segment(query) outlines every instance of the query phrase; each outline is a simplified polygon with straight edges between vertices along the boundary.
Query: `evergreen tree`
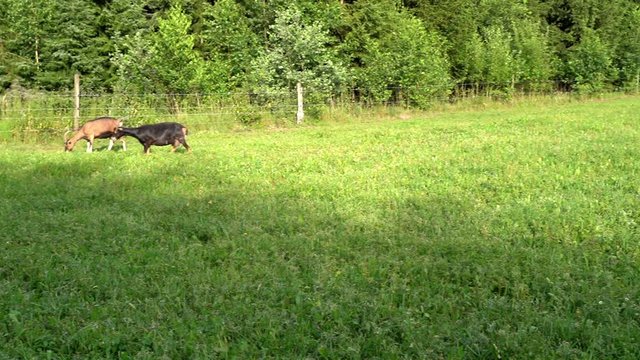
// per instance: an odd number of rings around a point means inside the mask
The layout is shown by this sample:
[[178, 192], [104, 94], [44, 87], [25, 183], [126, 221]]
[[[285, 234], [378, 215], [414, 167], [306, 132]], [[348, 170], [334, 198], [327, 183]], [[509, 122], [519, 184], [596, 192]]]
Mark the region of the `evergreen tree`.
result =
[[195, 42], [195, 36], [189, 32], [191, 25], [191, 19], [183, 11], [182, 7], [175, 5], [158, 22], [158, 31], [151, 36], [154, 53], [150, 58], [150, 64], [154, 71], [155, 78], [163, 91], [170, 93], [188, 93], [200, 87], [204, 69], [203, 63], [198, 53], [194, 50]]
[[195, 50], [195, 36], [190, 33], [191, 20], [178, 5], [174, 5], [165, 15], [158, 20], [158, 30], [154, 32], [147, 32], [139, 31], [134, 36], [128, 35], [122, 43], [123, 47], [114, 57], [113, 61], [118, 69], [118, 78], [117, 91], [122, 92], [147, 93], [162, 93], [171, 94], [170, 99], [174, 108], [177, 104], [175, 95], [197, 92], [205, 92], [219, 91], [226, 88], [226, 83], [221, 80], [228, 72], [221, 63], [205, 62], [200, 53]]
[[486, 57], [485, 56], [485, 45], [480, 35], [475, 31], [466, 42], [461, 45], [461, 49], [457, 52], [466, 59], [458, 71], [458, 81], [465, 83], [466, 86], [474, 86], [477, 90], [480, 86], [480, 84], [485, 82]]
[[236, 4], [234, 0], [219, 0], [211, 7], [207, 7], [204, 16], [204, 22], [200, 38], [202, 54], [206, 60], [217, 64], [224, 63], [229, 72], [225, 77], [229, 87], [239, 87], [244, 83], [246, 74], [252, 61], [256, 58], [260, 48], [259, 37], [251, 31], [248, 20], [244, 15], [241, 7]]
[[53, 16], [55, 3], [51, 1], [42, 1], [34, 5], [32, 1], [20, 0], [3, 0], [0, 20], [2, 48], [2, 56], [0, 60], [3, 70], [3, 82], [5, 86], [11, 83], [16, 82], [28, 87], [39, 87], [36, 78], [42, 70], [43, 39], [51, 27], [50, 23]]
[[140, 31], [152, 31], [154, 26], [152, 19], [152, 14], [147, 13], [147, 0], [111, 0], [106, 8], [103, 9], [103, 16], [105, 24], [105, 30], [109, 37], [117, 42], [128, 35], [133, 35]]
[[[625, 38], [624, 26], [626, 15], [631, 10], [633, 1], [627, 0], [615, 0], [604, 2], [593, 0], [550, 0], [544, 16], [550, 27], [550, 40], [561, 63], [557, 77], [567, 84], [576, 86], [581, 91], [601, 91], [607, 83], [611, 84], [616, 80], [617, 74], [613, 57], [621, 45], [635, 40]], [[589, 69], [597, 71], [597, 73], [588, 74]]]
[[133, 34], [129, 34], [118, 39], [115, 50], [111, 60], [116, 70], [116, 79], [114, 85], [114, 92], [122, 94], [133, 94], [154, 93], [157, 89], [155, 75], [151, 63], [151, 58], [157, 55], [150, 34], [140, 30]]
[[73, 80], [73, 74], [77, 72], [82, 75], [82, 85], [83, 91], [97, 91], [105, 89], [108, 85], [110, 78], [110, 54], [113, 50], [112, 42], [102, 30], [101, 10], [93, 1], [81, 0], [57, 0], [55, 4], [52, 20], [42, 44], [43, 58], [42, 72], [37, 77], [40, 85], [48, 89], [55, 90], [61, 88], [72, 88]]
[[244, 10], [245, 15], [253, 32], [261, 39], [261, 44], [266, 44], [268, 40], [271, 25], [274, 24], [277, 12], [283, 10], [288, 6], [297, 2], [289, 0], [235, 0]]
[[100, 8], [90, 1], [84, 0], [54, 0], [38, 1], [35, 5], [32, 1], [20, 0], [5, 0], [2, 22], [4, 26], [3, 33], [7, 37], [3, 39], [5, 54], [5, 66], [8, 70], [4, 77], [9, 76], [27, 86], [51, 90], [70, 89], [73, 83], [73, 72], [79, 72], [84, 75], [84, 87], [90, 89], [100, 89], [105, 87], [105, 81], [109, 76], [109, 53], [112, 49], [110, 40], [107, 35], [100, 31]]
[[450, 73], [453, 79], [459, 82], [478, 82], [482, 79], [477, 76], [479, 68], [478, 58], [469, 60], [475, 56], [472, 49], [477, 43], [482, 11], [477, 0], [404, 0], [403, 2], [412, 13], [422, 20], [426, 28], [439, 33], [446, 41], [443, 46], [450, 64]]
[[[428, 99], [445, 96], [452, 82], [477, 84], [500, 83], [501, 90], [508, 90], [514, 82], [530, 88], [556, 79], [581, 91], [598, 91], [614, 88], [640, 88], [640, 6], [636, 0], [613, 0], [605, 2], [594, 0], [369, 0], [347, 1], [325, 0], [35, 0], [0, 0], [0, 90], [15, 83], [27, 88], [54, 90], [71, 89], [73, 72], [81, 72], [84, 91], [106, 91], [127, 88], [138, 91], [212, 92], [250, 85], [254, 87], [269, 86], [290, 89], [295, 78], [303, 78], [308, 85], [325, 94], [337, 92], [347, 73], [352, 84], [363, 98], [374, 101], [404, 100], [413, 105], [426, 106]], [[293, 61], [287, 51], [277, 53], [288, 42], [282, 24], [285, 14], [295, 8], [299, 19], [286, 26], [300, 26], [298, 36], [313, 30], [320, 35], [315, 43], [322, 52], [316, 63], [303, 71], [291, 66], [303, 63], [300, 59]], [[183, 19], [176, 16], [176, 8], [180, 8]], [[268, 78], [262, 86], [255, 81]], [[300, 46], [294, 42], [285, 46]]]

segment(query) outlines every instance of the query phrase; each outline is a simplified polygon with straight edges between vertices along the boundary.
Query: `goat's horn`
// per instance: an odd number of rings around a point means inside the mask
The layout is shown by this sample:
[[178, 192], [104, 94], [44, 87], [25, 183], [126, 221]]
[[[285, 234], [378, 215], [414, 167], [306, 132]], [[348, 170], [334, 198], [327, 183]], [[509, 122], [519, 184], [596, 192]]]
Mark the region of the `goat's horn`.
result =
[[69, 130], [65, 132], [64, 135], [64, 142], [66, 143], [68, 140], [67, 136], [69, 136], [67, 135], [73, 131]]

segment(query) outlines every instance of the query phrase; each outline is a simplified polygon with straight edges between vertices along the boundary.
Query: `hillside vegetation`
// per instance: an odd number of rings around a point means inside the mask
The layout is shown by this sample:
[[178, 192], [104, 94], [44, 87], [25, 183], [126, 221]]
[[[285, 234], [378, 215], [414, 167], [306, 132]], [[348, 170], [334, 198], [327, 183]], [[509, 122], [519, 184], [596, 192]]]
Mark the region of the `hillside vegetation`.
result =
[[74, 72], [81, 73], [84, 93], [150, 94], [215, 94], [239, 91], [254, 94], [254, 100], [267, 104], [279, 100], [284, 92], [291, 91], [301, 84], [312, 101], [327, 101], [344, 96], [368, 103], [375, 103], [401, 100], [412, 106], [424, 108], [452, 93], [495, 93], [508, 96], [516, 90], [533, 91], [566, 90], [589, 93], [621, 89], [638, 91], [640, 84], [640, 5], [635, 0], [528, 0], [461, 0], [445, 1], [423, 0], [263, 0], [41, 0], [36, 7], [28, 0], [0, 0], [0, 89], [64, 91], [72, 89]]

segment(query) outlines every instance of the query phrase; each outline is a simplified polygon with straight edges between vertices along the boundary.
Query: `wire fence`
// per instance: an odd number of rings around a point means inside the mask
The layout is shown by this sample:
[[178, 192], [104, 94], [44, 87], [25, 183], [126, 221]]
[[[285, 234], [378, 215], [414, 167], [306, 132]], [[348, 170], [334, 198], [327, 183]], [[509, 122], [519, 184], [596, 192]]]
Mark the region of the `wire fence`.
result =
[[[221, 93], [149, 94], [125, 93], [80, 93], [80, 123], [102, 116], [111, 116], [123, 119], [127, 127], [163, 121], [179, 121], [192, 128], [219, 130], [231, 129], [259, 124], [270, 124], [281, 126], [295, 123], [295, 115], [298, 108], [296, 91], [275, 91], [259, 93], [239, 91]], [[314, 92], [304, 93], [305, 120], [314, 121], [339, 117], [361, 117], [369, 111], [394, 111], [398, 109], [415, 109], [414, 96], [422, 96], [421, 110], [442, 104], [458, 103], [470, 100], [491, 101], [499, 100], [503, 101], [528, 96], [567, 94], [568, 89], [561, 82], [547, 82], [499, 84], [487, 83], [470, 83], [458, 84], [449, 92], [436, 94], [430, 93], [428, 88], [384, 88], [384, 96], [374, 97], [372, 89], [352, 88], [337, 96]], [[0, 95], [0, 138], [19, 140], [25, 140], [35, 135], [57, 137], [73, 129], [75, 102], [74, 92], [39, 92], [14, 89]]]

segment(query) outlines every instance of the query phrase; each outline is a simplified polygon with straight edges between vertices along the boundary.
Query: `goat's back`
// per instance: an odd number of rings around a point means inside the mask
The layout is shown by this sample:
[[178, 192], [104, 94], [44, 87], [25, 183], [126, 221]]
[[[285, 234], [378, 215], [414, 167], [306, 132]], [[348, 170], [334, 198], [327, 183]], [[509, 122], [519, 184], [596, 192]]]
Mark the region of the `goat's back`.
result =
[[134, 128], [125, 128], [127, 127], [120, 128], [118, 134], [130, 135], [138, 139], [142, 143], [151, 143], [155, 145], [163, 145], [172, 144], [176, 140], [183, 142], [187, 131], [184, 125], [174, 122], [161, 122], [163, 123], [149, 124]]

